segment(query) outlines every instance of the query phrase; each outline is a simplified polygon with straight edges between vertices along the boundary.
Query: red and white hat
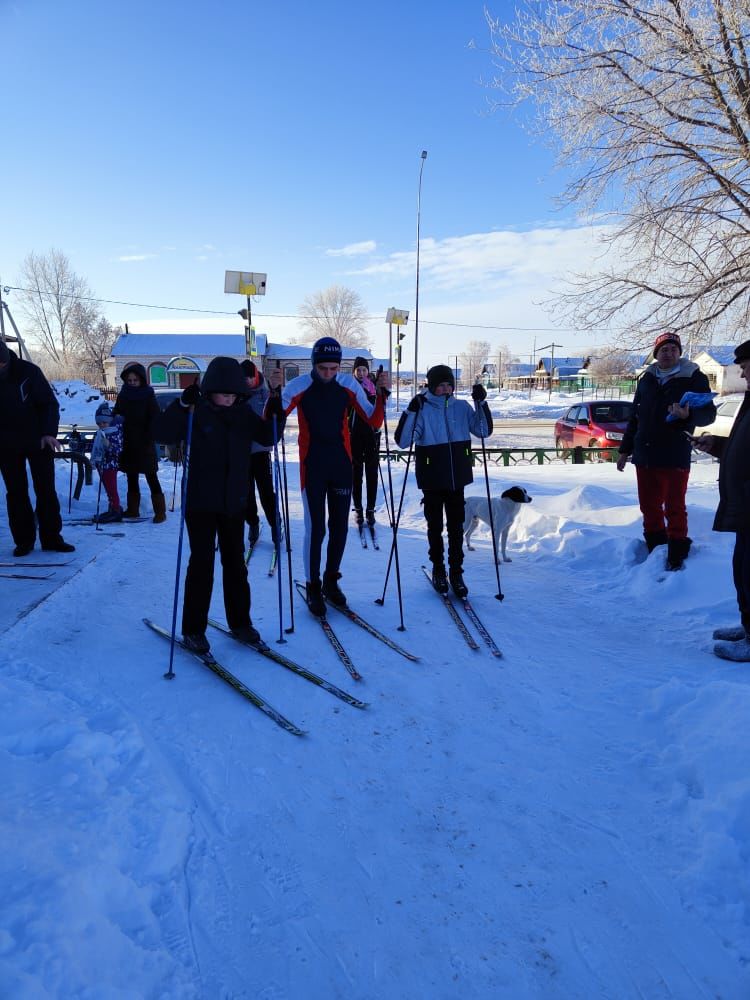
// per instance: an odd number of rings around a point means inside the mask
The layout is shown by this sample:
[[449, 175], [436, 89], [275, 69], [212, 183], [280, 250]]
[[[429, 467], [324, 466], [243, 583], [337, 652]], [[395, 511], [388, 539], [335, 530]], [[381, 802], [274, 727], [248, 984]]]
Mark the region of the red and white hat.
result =
[[682, 347], [679, 335], [671, 331], [667, 331], [658, 335], [655, 340], [652, 353], [656, 359], [659, 349], [665, 344], [671, 343], [676, 345], [681, 355], [682, 352]]

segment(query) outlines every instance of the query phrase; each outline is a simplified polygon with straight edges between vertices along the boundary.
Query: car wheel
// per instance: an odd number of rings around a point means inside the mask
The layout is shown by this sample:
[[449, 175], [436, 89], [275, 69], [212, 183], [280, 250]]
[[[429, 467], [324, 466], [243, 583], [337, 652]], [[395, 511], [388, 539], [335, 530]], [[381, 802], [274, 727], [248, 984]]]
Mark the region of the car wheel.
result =
[[565, 445], [561, 437], [556, 437], [556, 451], [558, 456], [564, 459], [569, 455], [569, 449]]

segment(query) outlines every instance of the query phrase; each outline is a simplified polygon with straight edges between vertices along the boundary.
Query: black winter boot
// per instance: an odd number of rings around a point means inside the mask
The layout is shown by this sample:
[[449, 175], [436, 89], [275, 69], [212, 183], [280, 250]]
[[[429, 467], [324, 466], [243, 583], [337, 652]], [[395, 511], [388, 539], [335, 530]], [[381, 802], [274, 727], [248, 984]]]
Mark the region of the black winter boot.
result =
[[355, 516], [355, 523], [359, 526], [363, 526], [364, 520], [363, 511], [361, 507], [354, 507], [353, 509]]
[[436, 563], [433, 564], [432, 577], [432, 584], [436, 591], [442, 595], [446, 595], [448, 592], [448, 581], [444, 565]]
[[232, 636], [241, 642], [251, 645], [257, 645], [261, 640], [260, 633], [250, 624], [231, 629]]
[[317, 580], [318, 581], [306, 582], [305, 586], [307, 603], [311, 613], [317, 617], [321, 618], [326, 616], [326, 608], [322, 594], [321, 581]]
[[375, 510], [369, 507], [366, 511], [366, 521], [369, 526], [375, 525]]
[[465, 584], [461, 570], [451, 570], [450, 575], [450, 584], [455, 594], [459, 599], [463, 599], [468, 596], [468, 588]]
[[668, 539], [668, 548], [666, 569], [672, 571], [678, 570], [682, 568], [684, 561], [687, 557], [692, 543], [692, 541], [689, 537], [684, 539]]
[[338, 581], [341, 577], [341, 573], [325, 571], [323, 576], [322, 591], [326, 599], [338, 607], [346, 607], [347, 601], [345, 596], [338, 585]]
[[668, 544], [668, 538], [665, 530], [650, 532], [644, 531], [644, 539], [645, 539], [648, 551], [650, 553], [658, 546]]

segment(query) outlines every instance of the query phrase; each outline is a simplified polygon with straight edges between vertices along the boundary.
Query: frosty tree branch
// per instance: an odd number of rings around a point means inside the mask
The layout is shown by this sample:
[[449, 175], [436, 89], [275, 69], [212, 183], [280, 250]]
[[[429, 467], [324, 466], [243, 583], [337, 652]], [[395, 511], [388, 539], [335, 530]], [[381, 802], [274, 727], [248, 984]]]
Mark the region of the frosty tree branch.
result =
[[607, 248], [616, 264], [593, 275], [579, 275], [555, 304], [576, 326], [599, 327], [613, 320], [631, 331], [630, 342], [648, 341], [654, 330], [667, 326], [708, 339], [715, 327], [730, 328], [750, 321], [750, 67], [748, 57], [750, 13], [746, 0], [569, 0], [552, 4], [525, 1], [509, 23], [488, 16], [498, 74], [493, 83], [513, 105], [532, 105], [531, 129], [552, 139], [561, 164], [573, 170], [561, 200], [612, 223]]

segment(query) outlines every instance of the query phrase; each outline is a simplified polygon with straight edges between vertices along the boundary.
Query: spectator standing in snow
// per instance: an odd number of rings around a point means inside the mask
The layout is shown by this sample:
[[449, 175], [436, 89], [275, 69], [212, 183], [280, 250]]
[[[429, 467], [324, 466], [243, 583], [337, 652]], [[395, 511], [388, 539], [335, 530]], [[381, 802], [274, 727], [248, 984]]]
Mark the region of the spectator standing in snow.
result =
[[[270, 454], [273, 445], [265, 445], [253, 439], [250, 458], [250, 477], [246, 513], [245, 517], [248, 524], [248, 542], [253, 546], [260, 535], [260, 522], [256, 497], [256, 489], [266, 518], [271, 528], [272, 542], [276, 544], [276, 498], [273, 485]], [[240, 365], [246, 384], [247, 404], [258, 416], [262, 416], [270, 394], [266, 380], [253, 361], [246, 359]]]
[[[38, 527], [41, 546], [44, 551], [73, 552], [75, 547], [62, 539], [62, 520], [55, 485], [54, 452], [63, 448], [57, 438], [59, 422], [59, 405], [50, 384], [37, 366], [19, 358], [0, 339], [0, 470], [7, 493], [7, 509], [10, 528], [15, 545], [13, 556], [22, 557], [33, 551]], [[27, 464], [31, 474], [36, 500], [36, 510], [32, 508], [29, 491]]]
[[649, 553], [658, 545], [667, 545], [667, 570], [681, 569], [692, 543], [688, 535], [686, 495], [691, 462], [691, 447], [688, 435], [696, 428], [713, 422], [716, 410], [712, 401], [695, 409], [680, 403], [685, 392], [710, 393], [709, 380], [695, 363], [681, 357], [682, 349], [679, 335], [668, 331], [657, 336], [653, 350], [654, 360], [639, 379], [634, 398], [633, 412], [620, 445], [617, 469], [622, 472], [630, 457], [636, 469], [639, 503], [643, 518], [643, 533]]
[[[464, 488], [473, 481], [471, 450], [471, 435], [485, 439], [493, 433], [493, 421], [486, 401], [486, 391], [480, 383], [472, 387], [473, 405], [454, 397], [455, 382], [452, 369], [445, 365], [436, 365], [427, 372], [427, 390], [416, 395], [402, 414], [394, 436], [400, 448], [415, 446], [415, 468], [417, 484], [423, 492], [423, 504], [427, 527], [429, 558], [432, 564], [432, 584], [440, 594], [448, 593], [448, 578], [455, 594], [460, 598], [467, 596], [468, 590], [463, 577], [463, 560]], [[447, 530], [449, 574], [447, 578], [444, 559], [443, 524], [444, 516]]]
[[[357, 525], [361, 527], [366, 517], [367, 525], [375, 525], [375, 507], [377, 496], [380, 435], [380, 430], [375, 429], [352, 408], [349, 419], [353, 469], [352, 502]], [[370, 378], [369, 363], [365, 357], [358, 357], [354, 359], [353, 374], [362, 387], [369, 402], [374, 404], [376, 400], [376, 389]], [[366, 505], [363, 512], [362, 491], [364, 474], [366, 486]]]
[[123, 422], [121, 417], [114, 415], [108, 403], [104, 402], [96, 410], [95, 419], [98, 429], [93, 441], [91, 451], [91, 463], [97, 468], [108, 499], [108, 511], [98, 516], [99, 523], [120, 522], [124, 518], [117, 486], [117, 475], [119, 467], [119, 459], [123, 443]]
[[[282, 391], [282, 404], [284, 415], [297, 408], [299, 427], [300, 476], [305, 522], [305, 534], [303, 554], [306, 578], [306, 596], [309, 609], [315, 616], [324, 617], [326, 612], [324, 597], [341, 607], [346, 606], [346, 598], [339, 586], [340, 566], [345, 549], [352, 489], [352, 463], [348, 416], [352, 408], [375, 430], [382, 424], [387, 377], [383, 372], [378, 378], [376, 402], [370, 402], [359, 382], [350, 375], [340, 372], [341, 346], [334, 338], [322, 337], [314, 344], [311, 354], [312, 370], [290, 381]], [[321, 581], [321, 553], [326, 531], [326, 507], [329, 533], [324, 573]]]
[[733, 577], [740, 616], [740, 626], [717, 629], [712, 636], [716, 641], [713, 652], [722, 658], [742, 662], [750, 662], [750, 339], [736, 347], [734, 360], [739, 366], [747, 387], [744, 398], [735, 418], [730, 434], [727, 438], [706, 434], [692, 440], [698, 450], [712, 455], [720, 459], [719, 480], [719, 502], [713, 525], [714, 531], [735, 532], [735, 543], [732, 562]]
[[[244, 555], [244, 528], [248, 489], [251, 447], [254, 440], [267, 445], [273, 440], [272, 424], [258, 416], [246, 403], [247, 386], [239, 363], [233, 358], [217, 357], [210, 362], [199, 389], [197, 384], [188, 387], [155, 421], [154, 432], [158, 441], [169, 444], [187, 440], [188, 410], [194, 405], [185, 506], [185, 522], [191, 547], [185, 582], [182, 618], [182, 631], [185, 645], [194, 652], [205, 653], [210, 649], [206, 634], [214, 576], [215, 549], [217, 540], [222, 565], [224, 602], [227, 624], [234, 635], [244, 642], [257, 643], [260, 637], [250, 620], [250, 590]], [[267, 405], [268, 412], [280, 414], [279, 394], [273, 394]]]
[[126, 365], [121, 374], [123, 386], [118, 395], [113, 413], [124, 418], [124, 440], [120, 460], [120, 469], [127, 475], [127, 508], [124, 514], [125, 519], [140, 517], [140, 498], [139, 475], [144, 474], [150, 490], [155, 524], [166, 521], [166, 500], [157, 474], [158, 458], [153, 432], [153, 424], [160, 412], [154, 391], [148, 384], [144, 366], [138, 363]]

